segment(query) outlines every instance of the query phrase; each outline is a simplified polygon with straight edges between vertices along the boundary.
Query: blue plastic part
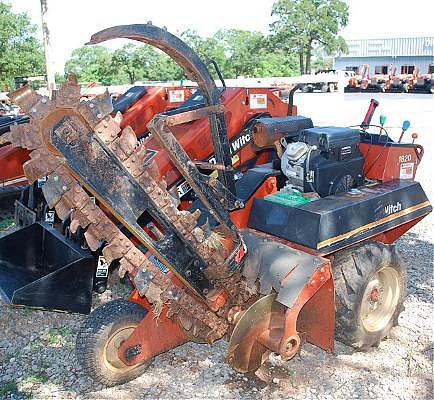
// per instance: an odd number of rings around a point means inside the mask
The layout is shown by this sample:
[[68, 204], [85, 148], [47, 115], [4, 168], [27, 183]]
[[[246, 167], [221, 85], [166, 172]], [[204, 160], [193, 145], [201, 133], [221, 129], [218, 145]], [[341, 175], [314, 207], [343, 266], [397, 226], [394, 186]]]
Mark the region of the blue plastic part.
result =
[[410, 125], [410, 121], [406, 120], [404, 120], [402, 125], [402, 129], [403, 131], [407, 131], [409, 129]]

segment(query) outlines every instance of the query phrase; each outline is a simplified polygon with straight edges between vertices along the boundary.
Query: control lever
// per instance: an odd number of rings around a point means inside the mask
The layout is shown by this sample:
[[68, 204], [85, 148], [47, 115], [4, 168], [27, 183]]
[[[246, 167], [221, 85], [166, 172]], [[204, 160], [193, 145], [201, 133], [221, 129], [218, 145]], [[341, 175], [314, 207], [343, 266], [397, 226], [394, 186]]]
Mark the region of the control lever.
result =
[[360, 126], [362, 129], [366, 129], [370, 124], [374, 113], [379, 104], [379, 103], [377, 100], [373, 99], [371, 99], [370, 104], [363, 121]]

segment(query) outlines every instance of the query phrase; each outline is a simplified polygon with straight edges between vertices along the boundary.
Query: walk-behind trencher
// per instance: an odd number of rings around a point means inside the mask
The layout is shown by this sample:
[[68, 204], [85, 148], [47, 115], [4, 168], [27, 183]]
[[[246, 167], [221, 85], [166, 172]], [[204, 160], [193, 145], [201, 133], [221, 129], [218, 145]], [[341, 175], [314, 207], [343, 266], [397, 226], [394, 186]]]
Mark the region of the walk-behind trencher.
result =
[[[54, 207], [60, 219], [70, 218], [69, 229], [73, 234], [80, 226], [90, 250], [100, 249], [107, 262], [118, 261], [120, 276], [127, 276], [135, 287], [128, 300], [115, 300], [98, 307], [87, 317], [77, 338], [77, 355], [86, 372], [95, 380], [109, 386], [123, 383], [143, 373], [155, 356], [189, 341], [212, 343], [224, 337], [229, 339], [227, 362], [236, 370], [244, 373], [257, 370], [273, 351], [288, 360], [296, 355], [305, 341], [332, 352], [335, 338], [362, 350], [379, 342], [397, 322], [405, 295], [406, 269], [392, 243], [432, 210], [422, 187], [413, 180], [424, 151], [419, 144], [393, 142], [383, 128], [379, 134], [368, 133], [375, 102], [370, 109], [360, 129], [341, 127], [315, 127], [310, 118], [293, 115], [291, 106], [287, 116], [262, 115], [251, 124], [249, 138], [258, 156], [268, 154], [263, 162], [234, 167], [227, 127], [239, 116], [228, 112], [223, 103], [231, 88], [218, 88], [206, 65], [188, 45], [165, 30], [148, 24], [111, 27], [92, 36], [90, 45], [116, 38], [132, 39], [158, 47], [180, 64], [188, 78], [197, 82], [203, 101], [170, 113], [157, 113], [148, 125], [152, 140], [140, 144], [128, 128], [120, 129], [120, 116], [111, 117], [112, 106], [108, 94], [80, 103], [76, 82], [73, 77], [49, 99], [25, 87], [11, 94], [11, 98], [30, 115], [31, 124], [15, 126], [8, 135], [9, 142], [32, 150], [30, 159], [23, 167], [29, 182], [48, 175], [43, 191], [49, 207]], [[273, 98], [247, 92], [238, 102], [259, 114]], [[182, 144], [190, 127], [201, 125], [208, 127], [197, 141], [197, 150], [186, 152]], [[199, 158], [200, 149], [213, 145], [213, 160]], [[154, 154], [163, 152], [171, 164], [170, 174], [164, 173], [162, 160]], [[178, 190], [181, 183], [189, 186], [188, 197]], [[179, 179], [175, 182], [171, 173], [176, 168]]]

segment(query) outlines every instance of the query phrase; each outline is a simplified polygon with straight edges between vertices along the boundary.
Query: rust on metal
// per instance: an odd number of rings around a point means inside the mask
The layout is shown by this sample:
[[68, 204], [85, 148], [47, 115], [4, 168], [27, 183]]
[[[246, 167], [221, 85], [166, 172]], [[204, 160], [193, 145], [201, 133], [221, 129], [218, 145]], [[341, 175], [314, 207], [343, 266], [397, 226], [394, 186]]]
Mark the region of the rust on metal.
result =
[[218, 164], [202, 161], [193, 161], [194, 164], [197, 168], [209, 170], [227, 170], [227, 168], [223, 165], [222, 164]]
[[166, 121], [166, 125], [169, 127], [189, 122], [199, 119], [207, 117], [212, 114], [224, 112], [224, 105], [220, 104], [219, 105], [204, 107], [195, 110], [189, 111], [184, 112], [167, 117]]
[[[146, 148], [138, 144], [135, 135], [128, 126], [121, 131], [119, 124], [119, 116], [114, 118], [107, 114], [111, 111], [111, 100], [107, 93], [89, 102], [77, 102], [77, 81], [71, 77], [54, 96], [53, 101], [37, 95], [33, 91], [27, 88], [11, 96], [31, 114], [31, 123], [13, 130], [8, 137], [15, 146], [23, 146], [32, 149], [31, 158], [24, 166], [25, 173], [31, 183], [39, 177], [48, 176], [47, 182], [43, 189], [44, 194], [50, 207], [54, 207], [61, 219], [71, 216], [70, 231], [75, 232], [80, 226], [86, 229], [85, 238], [91, 250], [96, 250], [105, 242], [102, 252], [109, 263], [116, 259], [120, 260], [119, 275], [129, 273], [133, 278], [141, 271], [148, 271], [152, 277], [151, 284], [144, 288], [143, 295], [148, 297], [154, 304], [156, 314], [160, 316], [163, 305], [167, 305], [169, 312], [178, 314], [183, 322], [183, 332], [190, 337], [199, 337], [203, 340], [211, 342], [223, 336], [228, 326], [226, 322], [214, 314], [207, 306], [173, 284], [169, 277], [161, 272], [119, 229], [103, 211], [95, 205], [89, 195], [77, 181], [75, 174], [65, 162], [62, 156], [51, 142], [50, 130], [62, 117], [69, 116], [59, 128], [63, 131], [52, 134], [62, 135], [68, 146], [74, 147], [79, 138], [88, 133], [80, 130], [84, 121], [112, 154], [122, 162], [125, 168], [144, 188], [154, 202], [209, 262], [224, 262], [224, 254], [219, 257], [214, 237], [196, 225], [200, 212], [179, 211], [173, 203], [172, 198], [166, 189], [164, 182], [158, 175], [155, 163], [148, 167], [143, 164]], [[32, 114], [38, 111], [38, 116]]]

